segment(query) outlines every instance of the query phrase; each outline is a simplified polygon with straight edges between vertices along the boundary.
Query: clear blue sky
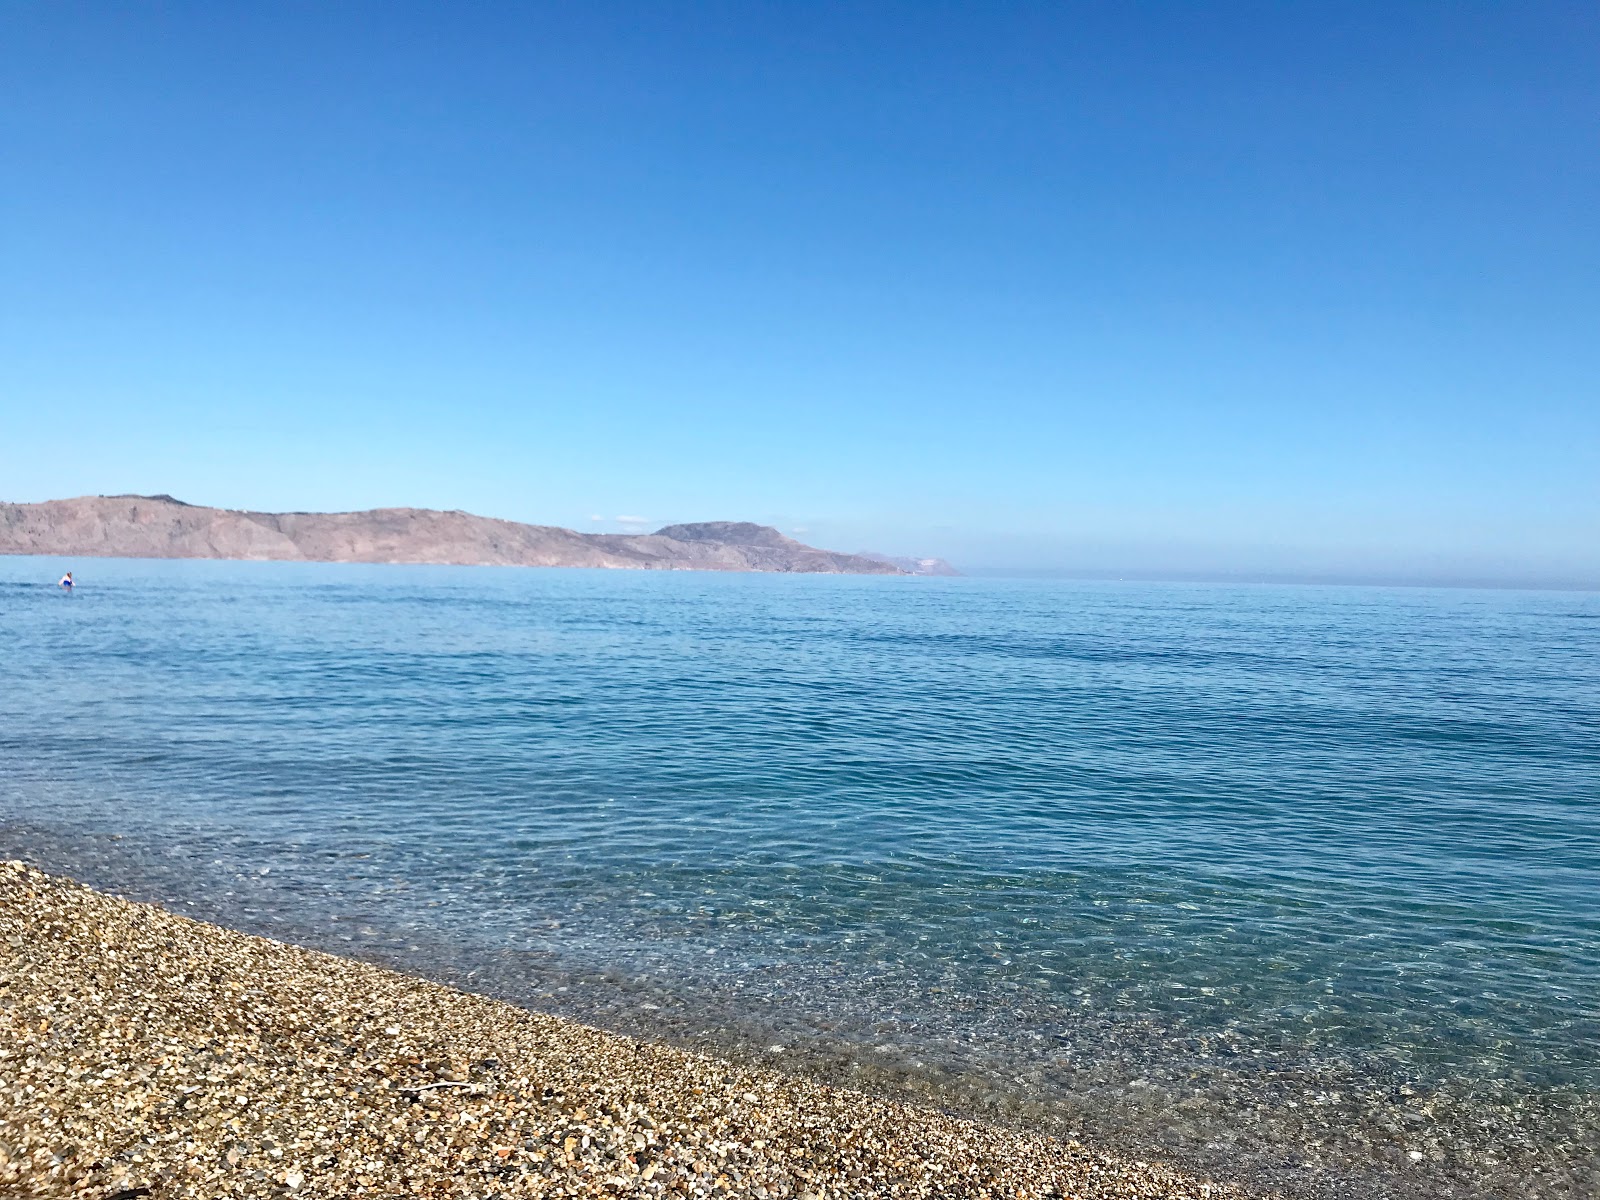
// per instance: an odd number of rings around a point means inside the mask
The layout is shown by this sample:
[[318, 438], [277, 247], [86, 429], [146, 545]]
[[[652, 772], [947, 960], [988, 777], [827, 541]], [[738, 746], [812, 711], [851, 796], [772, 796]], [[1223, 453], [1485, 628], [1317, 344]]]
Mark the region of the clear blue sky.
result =
[[0, 500], [150, 490], [223, 506], [273, 508], [447, 507], [590, 529], [618, 529], [617, 520], [763, 519], [833, 548], [938, 553], [970, 565], [1032, 565], [1096, 571], [1255, 572], [1600, 581], [1600, 6], [1585, 3], [348, 3], [7, 3], [0, 18]]

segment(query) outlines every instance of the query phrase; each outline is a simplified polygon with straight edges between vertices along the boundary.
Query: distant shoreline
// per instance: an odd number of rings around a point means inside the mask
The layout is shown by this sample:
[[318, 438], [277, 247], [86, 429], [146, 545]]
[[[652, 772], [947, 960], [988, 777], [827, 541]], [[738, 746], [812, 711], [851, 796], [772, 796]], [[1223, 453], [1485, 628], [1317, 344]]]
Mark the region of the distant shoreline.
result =
[[30, 504], [0, 503], [0, 554], [29, 554], [67, 557], [198, 558], [204, 559], [697, 570], [892, 575], [948, 573], [948, 565], [937, 559], [904, 560], [911, 568], [882, 557], [841, 553], [805, 545], [770, 527], [749, 522], [715, 521], [664, 526], [653, 533], [583, 533], [559, 527], [524, 524], [456, 511], [404, 508], [331, 513], [241, 511], [189, 504], [166, 495], [81, 497]]
[[1259, 586], [1436, 589], [1442, 590], [1549, 591], [1600, 594], [1600, 580], [1502, 580], [1496, 579], [1403, 577], [1391, 576], [1307, 575], [1268, 573], [1224, 573], [1190, 572], [1149, 573], [1022, 567], [963, 567], [961, 575], [983, 579], [1057, 580], [1061, 582], [1199, 585], [1255, 587]]

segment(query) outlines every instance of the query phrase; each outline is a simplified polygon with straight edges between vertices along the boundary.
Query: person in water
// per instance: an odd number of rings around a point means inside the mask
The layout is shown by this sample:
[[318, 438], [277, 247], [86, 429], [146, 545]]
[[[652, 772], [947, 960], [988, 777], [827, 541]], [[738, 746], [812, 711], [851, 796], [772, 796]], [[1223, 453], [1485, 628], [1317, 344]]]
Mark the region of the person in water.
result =
[[66, 592], [71, 592], [74, 586], [72, 574], [69, 570], [62, 578], [59, 582], [59, 586]]

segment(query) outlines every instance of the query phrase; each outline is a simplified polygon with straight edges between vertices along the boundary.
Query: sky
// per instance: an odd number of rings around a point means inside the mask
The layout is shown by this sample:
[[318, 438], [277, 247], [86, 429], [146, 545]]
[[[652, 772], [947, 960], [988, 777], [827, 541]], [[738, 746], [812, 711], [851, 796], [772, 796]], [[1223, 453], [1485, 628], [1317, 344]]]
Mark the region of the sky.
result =
[[0, 8], [0, 501], [148, 491], [226, 507], [321, 510], [414, 504], [605, 532], [704, 519], [755, 519], [832, 549], [942, 555], [964, 566], [1139, 575], [1421, 579], [1600, 585], [1600, 11], [1593, 3], [963, 3], [621, 3], [16, 3]]

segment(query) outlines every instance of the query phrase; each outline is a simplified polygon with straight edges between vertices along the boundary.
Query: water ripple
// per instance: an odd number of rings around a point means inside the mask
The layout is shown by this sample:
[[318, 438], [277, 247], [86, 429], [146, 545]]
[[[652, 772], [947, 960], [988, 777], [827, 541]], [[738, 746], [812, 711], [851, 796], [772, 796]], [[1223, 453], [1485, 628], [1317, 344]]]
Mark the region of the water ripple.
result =
[[[34, 583], [52, 563], [0, 561], [0, 839], [8, 849], [225, 920], [424, 969], [560, 1011], [726, 1048], [787, 1042], [849, 1078], [1216, 1164], [1248, 1163], [1291, 1193], [1324, 1170], [1360, 1176], [1370, 1194], [1415, 1195], [1418, 1175], [1484, 1194], [1578, 1196], [1596, 1191], [1600, 1068], [1600, 629], [1600, 597], [1579, 594], [914, 580], [222, 563], [94, 563], [70, 600]], [[1285, 1175], [1284, 1146], [1316, 1169]]]

